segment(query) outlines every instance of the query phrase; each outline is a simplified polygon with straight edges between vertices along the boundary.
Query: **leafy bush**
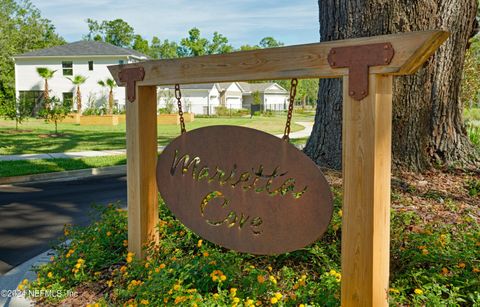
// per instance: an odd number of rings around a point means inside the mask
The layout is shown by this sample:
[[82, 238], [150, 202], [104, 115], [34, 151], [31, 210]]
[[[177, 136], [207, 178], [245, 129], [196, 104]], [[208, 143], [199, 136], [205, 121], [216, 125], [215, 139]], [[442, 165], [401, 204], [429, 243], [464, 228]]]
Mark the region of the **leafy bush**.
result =
[[248, 115], [250, 114], [250, 111], [247, 109], [231, 109], [224, 106], [219, 106], [215, 108], [217, 117], [218, 116], [231, 116], [236, 117]]
[[[93, 284], [100, 294], [96, 298], [97, 302], [117, 306], [127, 304], [137, 305], [224, 306], [340, 306], [340, 246], [342, 210], [340, 189], [334, 189], [334, 214], [330, 226], [322, 239], [309, 247], [291, 253], [275, 256], [257, 256], [229, 251], [200, 239], [174, 218], [164, 204], [160, 202], [159, 246], [146, 246], [147, 260], [138, 261], [127, 249], [127, 213], [113, 204], [105, 208], [99, 207], [101, 219], [85, 228], [65, 228], [65, 236], [62, 241], [70, 240], [70, 246], [64, 244], [56, 247], [57, 255], [52, 258], [52, 262], [37, 268], [38, 278], [34, 282], [20, 285], [32, 289], [52, 289], [65, 291]], [[467, 213], [460, 223], [448, 225], [426, 224], [421, 229], [417, 227], [419, 219], [415, 213], [401, 210], [392, 214], [391, 275], [390, 301], [392, 305], [438, 306], [471, 305], [480, 304], [480, 227]], [[56, 298], [48, 298], [51, 304]]]

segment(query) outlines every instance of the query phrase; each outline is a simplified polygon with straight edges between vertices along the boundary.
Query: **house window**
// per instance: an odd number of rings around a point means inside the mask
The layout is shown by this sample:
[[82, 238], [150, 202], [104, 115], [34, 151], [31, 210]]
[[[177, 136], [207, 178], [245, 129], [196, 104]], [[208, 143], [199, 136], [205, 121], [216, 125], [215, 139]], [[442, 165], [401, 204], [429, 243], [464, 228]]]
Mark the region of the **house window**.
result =
[[73, 74], [73, 62], [71, 61], [62, 61], [62, 65], [63, 75], [66, 76], [72, 76]]
[[89, 71], [93, 71], [94, 69], [94, 65], [93, 61], [89, 61], [88, 64]]
[[119, 65], [123, 65], [124, 64], [124, 60], [119, 60], [118, 64], [119, 62]]
[[63, 94], [62, 92], [63, 98], [63, 105], [71, 108], [73, 105], [73, 93], [71, 92], [64, 92]]

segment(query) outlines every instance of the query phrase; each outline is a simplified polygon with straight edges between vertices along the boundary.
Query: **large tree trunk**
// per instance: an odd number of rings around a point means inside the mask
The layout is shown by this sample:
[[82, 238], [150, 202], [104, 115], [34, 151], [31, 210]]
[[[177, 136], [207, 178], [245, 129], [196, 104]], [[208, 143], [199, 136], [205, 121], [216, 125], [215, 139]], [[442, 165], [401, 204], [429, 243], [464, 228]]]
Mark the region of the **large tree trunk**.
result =
[[[472, 158], [473, 150], [468, 138], [462, 118], [463, 105], [459, 98], [462, 69], [468, 38], [472, 36], [477, 8], [477, 0], [418, 0], [400, 0], [396, 1], [374, 0], [319, 0], [321, 41], [326, 41], [431, 29], [443, 29], [451, 32], [450, 38], [444, 43], [433, 57], [413, 76], [396, 77], [394, 83], [393, 110], [393, 156], [395, 165], [415, 170], [421, 170], [431, 167], [433, 163], [465, 162]], [[314, 129], [305, 149], [306, 153], [320, 165], [337, 169], [341, 169], [341, 146], [342, 90], [341, 79], [327, 80], [320, 80], [317, 110]]]

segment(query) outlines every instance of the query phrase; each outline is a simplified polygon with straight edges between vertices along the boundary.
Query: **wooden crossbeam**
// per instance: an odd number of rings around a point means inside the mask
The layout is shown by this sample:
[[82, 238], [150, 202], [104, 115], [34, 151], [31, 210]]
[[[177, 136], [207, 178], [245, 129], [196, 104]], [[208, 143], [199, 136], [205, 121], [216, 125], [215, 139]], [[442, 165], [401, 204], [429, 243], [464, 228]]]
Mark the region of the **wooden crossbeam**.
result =
[[269, 80], [299, 78], [327, 78], [338, 77], [348, 74], [348, 69], [335, 69], [330, 66], [327, 59], [330, 50], [335, 47], [350, 46], [390, 42], [395, 50], [395, 56], [389, 65], [385, 66], [372, 67], [369, 72], [379, 74], [389, 74], [402, 75], [414, 73], [448, 36], [448, 32], [436, 30], [424, 31], [335, 41], [257, 50], [236, 52], [226, 54], [164, 60], [156, 60], [124, 65], [109, 66], [110, 72], [118, 84], [123, 87], [124, 83], [120, 81], [119, 74], [123, 68], [143, 67], [145, 71], [145, 78], [138, 85], [161, 85], [222, 82], [260, 80]]

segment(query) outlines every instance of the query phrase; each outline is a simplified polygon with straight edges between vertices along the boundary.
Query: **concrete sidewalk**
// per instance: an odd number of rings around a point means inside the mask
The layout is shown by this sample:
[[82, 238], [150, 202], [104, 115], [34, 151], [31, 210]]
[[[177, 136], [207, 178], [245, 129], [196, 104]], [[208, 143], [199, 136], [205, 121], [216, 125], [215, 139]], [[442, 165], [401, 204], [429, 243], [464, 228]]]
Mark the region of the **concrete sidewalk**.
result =
[[[55, 159], [62, 158], [66, 159], [77, 158], [93, 157], [112, 156], [126, 154], [126, 149], [115, 149], [117, 150], [86, 151], [74, 152], [52, 153], [31, 154], [9, 155], [0, 155], [0, 161], [15, 161], [22, 160], [45, 159]], [[290, 139], [309, 137], [312, 131], [314, 122], [295, 122], [305, 128], [300, 131], [290, 133]], [[164, 146], [159, 146], [157, 150], [161, 151], [166, 147]], [[274, 135], [277, 137], [283, 137], [283, 133], [278, 135]]]

